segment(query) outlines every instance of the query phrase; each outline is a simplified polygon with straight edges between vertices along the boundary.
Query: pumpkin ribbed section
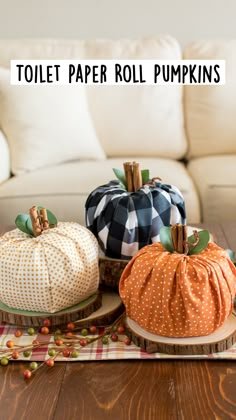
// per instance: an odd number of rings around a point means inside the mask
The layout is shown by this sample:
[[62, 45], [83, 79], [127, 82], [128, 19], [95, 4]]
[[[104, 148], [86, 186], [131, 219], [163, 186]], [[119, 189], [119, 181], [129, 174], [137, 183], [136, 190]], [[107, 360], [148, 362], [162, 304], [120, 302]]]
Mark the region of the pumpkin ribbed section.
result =
[[147, 245], [158, 241], [161, 227], [177, 223], [185, 223], [186, 216], [184, 199], [181, 193], [175, 186], [164, 184], [159, 182], [155, 182], [153, 187], [148, 186], [144, 186], [135, 192], [128, 192], [121, 186], [119, 182], [111, 181], [111, 182], [96, 189], [88, 196], [86, 203], [86, 225], [94, 234], [97, 238], [100, 246], [106, 256], [115, 258], [130, 259], [138, 250]]
[[59, 223], [57, 227], [43, 231], [41, 235], [33, 238], [17, 229], [7, 233], [0, 238], [0, 301], [12, 308], [26, 310], [52, 313], [74, 305], [86, 299], [97, 291], [99, 279], [98, 264], [98, 244], [96, 239], [89, 230], [75, 223]]
[[137, 253], [125, 268], [121, 277], [119, 287], [120, 295], [126, 308], [127, 316], [149, 332], [159, 335], [171, 337], [181, 337], [204, 336], [212, 333], [222, 325], [233, 310], [233, 301], [236, 291], [236, 269], [224, 250], [213, 243], [209, 243], [206, 249], [199, 254], [188, 256], [182, 254], [166, 252], [161, 242], [145, 247]]

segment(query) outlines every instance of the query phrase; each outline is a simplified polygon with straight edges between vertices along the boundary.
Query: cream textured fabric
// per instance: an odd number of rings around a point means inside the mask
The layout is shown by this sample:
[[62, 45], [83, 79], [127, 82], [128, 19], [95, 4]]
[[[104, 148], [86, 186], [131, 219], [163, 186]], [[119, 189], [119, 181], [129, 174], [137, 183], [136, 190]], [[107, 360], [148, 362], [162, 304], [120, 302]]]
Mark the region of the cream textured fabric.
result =
[[9, 147], [6, 139], [4, 135], [0, 129], [0, 183], [8, 179], [10, 175], [10, 156]]
[[98, 264], [98, 246], [95, 237], [85, 228], [74, 223], [60, 223], [58, 227], [45, 231], [37, 238], [33, 238], [17, 229], [5, 234], [0, 240], [0, 300], [11, 308], [52, 313], [79, 303], [93, 294], [97, 291], [99, 279]]
[[226, 60], [226, 84], [223, 86], [185, 86], [185, 114], [186, 130], [189, 143], [189, 157], [197, 157], [215, 154], [225, 154], [236, 153], [236, 127], [235, 120], [236, 98], [236, 79], [235, 75], [236, 61], [236, 39], [231, 41], [213, 42], [208, 41], [196, 42], [185, 48], [184, 55], [184, 59], [222, 59]]
[[98, 140], [88, 111], [85, 91], [83, 87], [61, 86], [10, 86], [10, 72], [5, 69], [0, 69], [0, 126], [7, 138], [10, 146], [11, 158], [11, 168], [13, 173], [18, 175], [24, 172], [70, 160], [79, 159], [104, 159], [105, 155]]
[[[161, 157], [175, 159], [183, 157], [186, 151], [187, 146], [184, 132], [182, 104], [182, 86], [156, 86], [134, 85], [132, 86], [92, 86], [87, 88], [91, 113], [98, 136], [104, 148], [106, 154], [110, 157], [128, 156], [132, 158], [134, 154], [143, 157]], [[85, 50], [86, 58], [95, 59], [153, 59], [157, 60], [168, 59], [181, 59], [181, 52], [179, 44], [172, 37], [164, 36], [156, 39], [152, 38], [137, 40], [94, 40], [85, 42]], [[136, 72], [136, 77], [140, 76]]]
[[[46, 168], [19, 176], [13, 178], [1, 186], [0, 191], [0, 218], [1, 222], [9, 225], [13, 224], [15, 218], [18, 213], [23, 213], [35, 203], [46, 207], [53, 211], [57, 216], [59, 220], [70, 221], [75, 221], [84, 225], [85, 221], [85, 214], [84, 207], [86, 199], [89, 193], [100, 185], [107, 183], [111, 180], [116, 178], [111, 168], [123, 168], [123, 162], [129, 160], [126, 156], [124, 158], [108, 159], [104, 161], [76, 162], [70, 162], [50, 168]], [[200, 212], [197, 194], [195, 187], [186, 169], [182, 163], [167, 159], [153, 159], [145, 158], [139, 159], [134, 156], [134, 160], [140, 163], [142, 169], [149, 168], [151, 176], [160, 176], [164, 182], [176, 185], [180, 190], [185, 198], [187, 213], [187, 223], [196, 223], [200, 221]]]
[[236, 215], [236, 154], [229, 156], [213, 156], [194, 159], [189, 163], [188, 168], [198, 190], [201, 202], [203, 217], [204, 221], [214, 222], [235, 221]]

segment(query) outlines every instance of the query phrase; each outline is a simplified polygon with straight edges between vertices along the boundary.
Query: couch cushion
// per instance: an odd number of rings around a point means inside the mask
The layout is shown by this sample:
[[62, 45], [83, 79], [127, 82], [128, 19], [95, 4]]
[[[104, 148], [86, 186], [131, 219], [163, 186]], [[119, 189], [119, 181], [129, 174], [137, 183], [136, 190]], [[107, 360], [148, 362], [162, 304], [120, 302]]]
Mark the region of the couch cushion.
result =
[[[186, 142], [183, 125], [182, 94], [182, 86], [157, 86], [133, 85], [131, 86], [88, 86], [88, 93], [89, 105], [98, 136], [104, 148], [106, 154], [110, 157], [128, 156], [133, 158], [133, 155], [144, 157], [163, 157], [175, 159], [182, 158], [186, 151]], [[153, 59], [157, 60], [168, 59], [181, 59], [181, 50], [177, 41], [170, 37], [164, 37], [135, 40], [94, 40], [85, 42], [85, 54], [87, 59], [133, 59]]]
[[[182, 86], [140, 86], [95, 86], [87, 87], [89, 98], [89, 104], [97, 133], [107, 155], [114, 157], [123, 156], [133, 157], [135, 150], [136, 156], [165, 157], [174, 159], [182, 158], [186, 152], [187, 144], [184, 132], [182, 102]], [[112, 59], [181, 59], [181, 48], [176, 40], [168, 36], [134, 40], [127, 39], [115, 40], [93, 40], [89, 41], [77, 40], [44, 39], [40, 40], [0, 40], [0, 64], [7, 68], [11, 59]]]
[[236, 213], [236, 154], [229, 156], [216, 156], [193, 159], [188, 165], [188, 169], [192, 177], [199, 192], [204, 221], [212, 221], [216, 222], [231, 221], [235, 221]]
[[10, 70], [0, 68], [0, 125], [8, 140], [10, 147], [12, 173], [18, 174], [74, 159], [103, 159], [105, 155], [97, 138], [87, 106], [87, 101], [84, 86], [16, 86], [10, 85]]
[[8, 144], [6, 139], [4, 135], [0, 129], [0, 183], [6, 180], [10, 177], [10, 154]]
[[184, 107], [186, 127], [186, 131], [189, 143], [189, 157], [197, 157], [215, 154], [225, 154], [236, 153], [236, 127], [235, 120], [236, 98], [236, 80], [235, 76], [236, 58], [236, 39], [231, 41], [213, 42], [208, 41], [196, 42], [185, 48], [184, 55], [185, 59], [226, 59], [226, 84], [221, 86], [185, 86], [185, 107]]
[[[26, 213], [33, 204], [45, 206], [53, 211], [61, 221], [74, 221], [85, 225], [85, 214], [84, 207], [86, 199], [89, 193], [98, 186], [108, 182], [110, 180], [115, 179], [112, 169], [113, 167], [122, 169], [123, 163], [127, 158], [122, 159], [108, 159], [104, 161], [85, 161], [65, 163], [51, 168], [46, 168], [18, 176], [11, 179], [7, 182], [0, 185], [0, 223], [13, 224], [17, 214], [22, 213]], [[199, 222], [200, 217], [197, 193], [193, 184], [183, 164], [167, 159], [140, 159], [136, 158], [135, 160], [140, 162], [142, 169], [150, 168], [151, 176], [160, 176], [165, 183], [171, 183], [177, 186], [181, 191], [185, 199], [187, 211], [187, 217], [188, 223], [194, 223]]]

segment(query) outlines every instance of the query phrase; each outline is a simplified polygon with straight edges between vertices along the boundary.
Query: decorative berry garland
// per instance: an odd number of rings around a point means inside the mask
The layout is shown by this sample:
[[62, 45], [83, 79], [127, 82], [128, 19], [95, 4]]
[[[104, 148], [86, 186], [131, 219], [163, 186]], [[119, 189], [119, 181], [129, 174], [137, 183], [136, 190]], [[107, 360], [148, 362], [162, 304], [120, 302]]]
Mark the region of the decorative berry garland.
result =
[[[110, 325], [105, 326], [101, 335], [100, 332], [100, 326], [99, 328], [94, 325], [87, 327], [81, 327], [76, 325], [77, 321], [68, 323], [65, 328], [60, 329], [58, 328], [54, 331], [51, 330], [51, 323], [49, 319], [45, 319], [38, 332], [33, 327], [29, 327], [27, 331], [29, 336], [39, 333], [43, 335], [50, 335], [54, 337], [54, 343], [51, 343], [48, 350], [48, 354], [49, 358], [40, 364], [34, 361], [30, 361], [29, 368], [23, 372], [24, 379], [28, 379], [40, 369], [46, 366], [52, 368], [57, 357], [61, 355], [68, 358], [78, 358], [81, 349], [92, 344], [97, 341], [101, 341], [103, 345], [108, 345], [110, 341], [115, 342], [119, 341], [124, 343], [126, 345], [130, 345], [131, 341], [128, 336], [120, 337], [120, 335], [124, 335], [126, 331], [125, 327], [123, 323], [124, 313], [123, 313]], [[0, 364], [3, 366], [7, 366], [11, 360], [18, 360], [21, 353], [26, 357], [30, 357], [33, 350], [45, 346], [45, 341], [34, 340], [23, 346], [15, 344], [13, 340], [8, 340], [5, 345], [0, 351]], [[15, 333], [15, 337], [19, 337], [24, 333], [19, 328]]]

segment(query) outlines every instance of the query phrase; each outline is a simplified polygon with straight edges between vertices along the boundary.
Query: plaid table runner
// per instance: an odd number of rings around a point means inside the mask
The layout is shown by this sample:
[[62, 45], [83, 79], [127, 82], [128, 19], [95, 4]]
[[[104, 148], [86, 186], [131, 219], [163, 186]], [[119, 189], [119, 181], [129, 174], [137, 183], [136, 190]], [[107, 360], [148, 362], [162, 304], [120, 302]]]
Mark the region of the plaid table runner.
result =
[[[109, 344], [103, 344], [101, 340], [99, 340], [80, 349], [78, 358], [70, 358], [59, 355], [56, 359], [56, 361], [75, 361], [119, 360], [138, 359], [142, 360], [165, 359], [221, 359], [236, 360], [236, 344], [226, 351], [207, 355], [170, 355], [158, 353], [150, 354], [147, 353], [133, 344], [127, 346], [121, 341], [115, 342], [109, 341]], [[53, 335], [36, 334], [32, 336], [28, 335], [27, 330], [13, 325], [1, 324], [0, 327], [0, 358], [6, 352], [10, 350], [6, 348], [6, 342], [9, 340], [14, 340], [15, 345], [26, 346], [36, 339], [43, 343], [39, 348], [34, 349], [29, 357], [24, 357], [21, 352], [18, 360], [25, 361], [43, 361], [50, 357], [48, 354], [48, 349], [55, 346]], [[21, 329], [23, 332], [22, 337], [16, 338], [14, 334], [17, 329]], [[101, 335], [103, 331], [101, 327], [99, 331]], [[121, 340], [125, 336], [119, 335]]]

